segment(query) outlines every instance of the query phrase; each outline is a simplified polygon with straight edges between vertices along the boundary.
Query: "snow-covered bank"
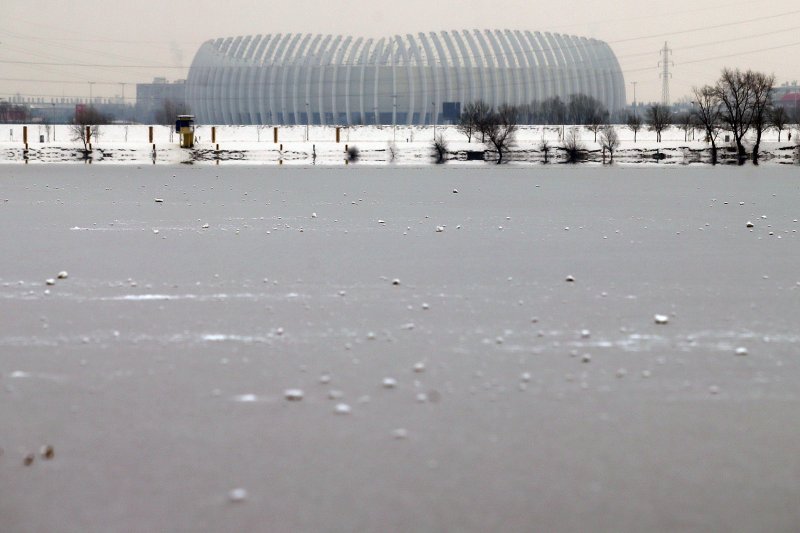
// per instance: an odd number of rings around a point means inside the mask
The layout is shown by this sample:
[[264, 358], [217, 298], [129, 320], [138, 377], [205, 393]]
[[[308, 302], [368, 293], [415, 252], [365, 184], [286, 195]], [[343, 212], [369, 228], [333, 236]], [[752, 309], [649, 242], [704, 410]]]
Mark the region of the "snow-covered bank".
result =
[[[85, 153], [82, 142], [73, 140], [69, 126], [28, 125], [28, 150], [23, 143], [23, 125], [12, 125], [0, 131], [0, 163], [48, 163], [79, 162], [133, 164], [219, 163], [244, 162], [256, 164], [342, 166], [349, 163], [345, 148], [356, 146], [360, 154], [358, 162], [362, 164], [397, 164], [426, 165], [432, 163], [432, 143], [434, 136], [442, 135], [448, 145], [450, 163], [480, 165], [487, 147], [474, 137], [470, 143], [455, 127], [379, 127], [373, 126], [341, 128], [337, 144], [335, 127], [277, 127], [277, 143], [273, 127], [245, 126], [221, 126], [215, 128], [212, 144], [212, 126], [199, 126], [196, 131], [197, 144], [193, 150], [181, 149], [171, 127], [153, 125], [153, 143], [149, 143], [149, 127], [145, 125], [122, 125], [100, 126], [99, 138], [93, 141], [91, 154]], [[705, 163], [710, 161], [710, 149], [699, 133], [687, 135], [676, 127], [662, 133], [662, 142], [656, 142], [654, 132], [639, 131], [634, 142], [633, 132], [619, 125], [620, 146], [613, 159], [618, 164], [645, 164], [664, 165]], [[508, 159], [514, 164], [538, 164], [546, 161], [541, 146], [544, 139], [551, 147], [547, 162], [557, 163], [564, 160], [563, 151], [559, 149], [563, 129], [556, 126], [521, 126]], [[766, 132], [761, 147], [761, 162], [785, 164], [800, 162], [800, 149], [797, 144], [797, 130], [782, 131], [780, 143], [776, 131]], [[581, 140], [587, 151], [587, 163], [603, 163], [603, 153], [594, 133], [585, 128], [579, 128]], [[723, 135], [719, 138], [720, 162], [735, 161], [735, 153]], [[486, 151], [485, 158], [491, 161], [496, 155]]]

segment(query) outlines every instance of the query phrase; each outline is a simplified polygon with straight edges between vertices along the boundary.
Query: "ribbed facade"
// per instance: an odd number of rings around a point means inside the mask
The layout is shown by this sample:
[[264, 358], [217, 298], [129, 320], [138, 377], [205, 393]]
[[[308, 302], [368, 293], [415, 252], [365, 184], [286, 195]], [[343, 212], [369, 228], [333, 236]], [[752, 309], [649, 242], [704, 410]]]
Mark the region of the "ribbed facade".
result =
[[625, 104], [625, 83], [619, 64], [611, 48], [603, 41], [560, 34], [504, 30], [468, 30], [411, 34], [375, 39], [337, 35], [318, 35], [289, 33], [221, 38], [205, 42], [195, 55], [187, 81], [187, 100], [199, 123], [214, 124], [342, 125], [371, 124], [421, 125], [445, 122], [444, 110], [481, 99], [493, 106], [525, 104], [555, 96], [565, 99], [578, 92], [595, 97], [613, 112]]

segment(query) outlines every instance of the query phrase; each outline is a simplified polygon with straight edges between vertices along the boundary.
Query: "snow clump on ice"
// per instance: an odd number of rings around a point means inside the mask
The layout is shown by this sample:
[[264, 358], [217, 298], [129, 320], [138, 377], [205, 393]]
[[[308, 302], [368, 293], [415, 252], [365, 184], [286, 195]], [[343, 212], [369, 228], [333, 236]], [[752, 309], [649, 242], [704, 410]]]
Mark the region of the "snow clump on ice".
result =
[[228, 495], [230, 501], [236, 503], [245, 501], [247, 498], [247, 491], [242, 488], [237, 488], [231, 490]]
[[303, 399], [304, 395], [303, 391], [300, 389], [288, 389], [284, 391], [284, 396], [286, 400], [293, 401], [299, 401]]

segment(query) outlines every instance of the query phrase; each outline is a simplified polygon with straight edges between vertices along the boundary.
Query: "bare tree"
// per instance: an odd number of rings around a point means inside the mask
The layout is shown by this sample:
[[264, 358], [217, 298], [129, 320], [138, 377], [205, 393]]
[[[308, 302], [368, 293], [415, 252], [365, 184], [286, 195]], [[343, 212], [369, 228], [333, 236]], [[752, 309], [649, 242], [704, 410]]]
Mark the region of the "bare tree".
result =
[[475, 102], [475, 107], [473, 111], [473, 118], [475, 125], [475, 131], [481, 133], [481, 143], [486, 143], [486, 137], [491, 120], [490, 120], [493, 115], [493, 111], [491, 107], [484, 102], [479, 100], [480, 101]]
[[604, 158], [606, 149], [610, 155], [610, 161], [613, 162], [614, 153], [620, 145], [620, 143], [617, 131], [615, 127], [611, 125], [607, 125], [602, 128], [600, 138], [600, 143], [603, 149]]
[[433, 155], [436, 163], [439, 164], [445, 163], [447, 159], [448, 150], [448, 146], [442, 134], [438, 134], [434, 141], [432, 146], [433, 150]]
[[538, 123], [536, 119], [536, 101], [535, 102], [517, 105], [518, 116], [519, 122], [530, 125]]
[[[795, 157], [798, 164], [800, 164], [800, 129], [795, 137]], [[791, 133], [789, 133], [789, 137], [791, 138]]]
[[567, 108], [565, 104], [558, 96], [555, 96], [536, 103], [538, 118], [537, 122], [549, 125], [562, 125], [566, 122], [567, 112]]
[[705, 134], [706, 142], [710, 142], [712, 147], [712, 164], [716, 164], [717, 160], [717, 151], [716, 140], [721, 128], [721, 103], [716, 88], [708, 85], [701, 88], [693, 87], [694, 102], [697, 106], [694, 112], [695, 119], [702, 128]]
[[691, 113], [686, 112], [677, 114], [674, 118], [674, 121], [678, 128], [684, 131], [684, 142], [688, 142], [689, 132], [695, 129], [696, 123], [694, 116]]
[[581, 140], [578, 132], [578, 128], [573, 127], [568, 130], [564, 137], [563, 148], [566, 154], [567, 162], [570, 163], [576, 163], [586, 158], [586, 150], [584, 145]]
[[467, 136], [468, 142], [471, 142], [472, 137], [477, 133], [482, 133], [482, 143], [485, 139], [485, 125], [486, 119], [491, 113], [491, 107], [482, 100], [468, 103], [464, 106], [455, 129]]
[[586, 94], [578, 93], [570, 96], [567, 106], [567, 110], [571, 123], [577, 125], [588, 125], [599, 121], [601, 125], [607, 121], [609, 113], [603, 104], [595, 98]]
[[544, 157], [544, 163], [549, 163], [549, 155], [552, 149], [549, 141], [543, 137], [539, 145], [539, 149], [542, 153]]
[[770, 114], [772, 107], [772, 96], [775, 80], [774, 75], [768, 75], [758, 72], [753, 72], [750, 79], [752, 96], [751, 114], [751, 124], [756, 133], [756, 138], [752, 156], [754, 164], [758, 162], [759, 152], [763, 132], [770, 127]]
[[788, 121], [788, 117], [785, 108], [777, 106], [772, 109], [769, 118], [769, 123], [770, 127], [778, 131], [778, 142], [781, 142], [781, 134], [783, 130], [787, 129]]
[[504, 105], [499, 108], [497, 112], [491, 114], [487, 120], [485, 130], [488, 141], [498, 153], [497, 165], [502, 163], [504, 153], [510, 149], [514, 142], [517, 129], [517, 109], [513, 106]]
[[484, 101], [469, 102], [464, 106], [457, 125], [457, 130], [467, 136], [468, 142], [471, 142], [471, 139], [478, 129], [478, 124], [481, 120], [489, 111], [488, 105]]
[[627, 116], [626, 127], [634, 133], [634, 142], [636, 142], [638, 132], [641, 130], [643, 124], [642, 119], [638, 114], [632, 114]]
[[473, 105], [473, 103], [467, 103], [460, 116], [456, 129], [467, 137], [469, 143], [475, 131], [476, 125], [471, 114], [467, 109]]
[[346, 151], [347, 156], [346, 161], [351, 162], [349, 163], [354, 163], [358, 161], [360, 157], [360, 151], [358, 147], [354, 145], [350, 145]]
[[668, 107], [660, 104], [655, 104], [648, 108], [646, 119], [649, 131], [655, 131], [657, 138], [657, 142], [661, 142], [661, 135], [663, 130], [670, 126], [671, 122], [671, 113]]
[[753, 71], [742, 72], [738, 69], [732, 70], [726, 68], [722, 72], [721, 76], [716, 85], [716, 92], [721, 104], [721, 119], [726, 128], [732, 132], [740, 160], [745, 158], [747, 154], [744, 144], [744, 139], [752, 124], [751, 116], [754, 85], [752, 81]]
[[597, 133], [607, 125], [606, 116], [602, 115], [599, 113], [593, 113], [589, 118], [587, 125], [588, 129], [593, 132], [594, 136], [594, 142], [597, 142]]
[[100, 134], [100, 125], [108, 122], [107, 117], [92, 106], [77, 109], [73, 119], [73, 123], [68, 126], [72, 141], [82, 141], [84, 148], [84, 152], [88, 152], [88, 147], [93, 138], [96, 142]]

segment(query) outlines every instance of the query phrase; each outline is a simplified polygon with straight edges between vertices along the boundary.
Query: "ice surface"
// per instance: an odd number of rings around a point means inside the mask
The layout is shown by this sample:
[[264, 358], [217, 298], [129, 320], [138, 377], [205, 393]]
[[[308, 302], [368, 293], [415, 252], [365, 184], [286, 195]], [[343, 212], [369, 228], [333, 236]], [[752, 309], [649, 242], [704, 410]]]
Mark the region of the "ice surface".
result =
[[[0, 281], [0, 529], [12, 531], [631, 531], [793, 531], [799, 522], [800, 312], [799, 184], [795, 167], [573, 168], [361, 167], [310, 169], [249, 166], [3, 165], [0, 169]], [[23, 458], [46, 443], [59, 452], [23, 468]], [[63, 269], [70, 277], [57, 280], [46, 297], [44, 281]], [[230, 492], [246, 487], [244, 504], [233, 505]], [[339, 403], [352, 410], [337, 416]]]

